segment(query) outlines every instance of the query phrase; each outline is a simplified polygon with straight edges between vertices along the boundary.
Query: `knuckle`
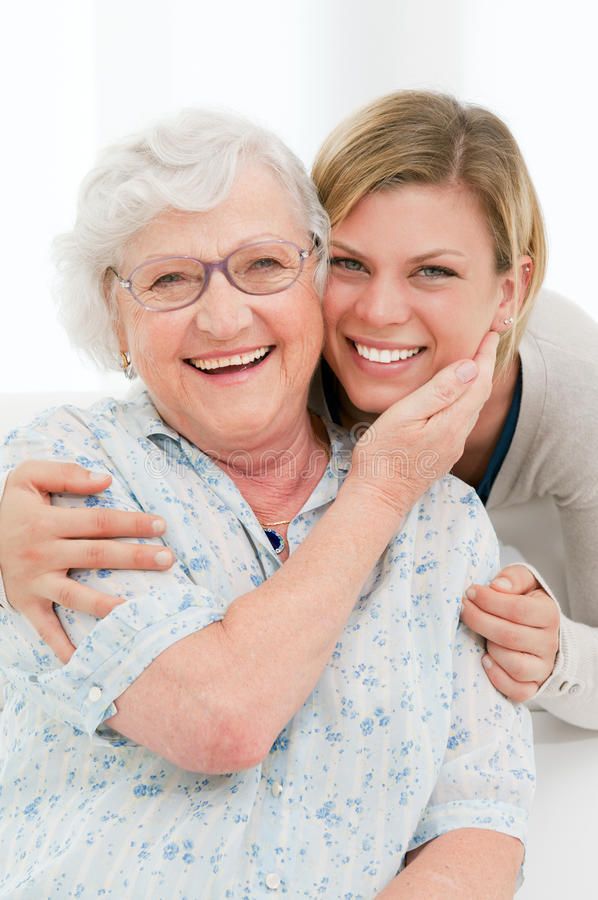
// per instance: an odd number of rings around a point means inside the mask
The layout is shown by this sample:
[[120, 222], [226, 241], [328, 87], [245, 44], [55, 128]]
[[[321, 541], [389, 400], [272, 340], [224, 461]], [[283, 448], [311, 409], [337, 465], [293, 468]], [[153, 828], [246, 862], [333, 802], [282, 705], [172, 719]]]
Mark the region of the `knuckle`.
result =
[[75, 463], [61, 462], [58, 463], [60, 476], [66, 482], [71, 480], [75, 477], [79, 477], [84, 468]]
[[93, 542], [92, 540], [86, 548], [85, 553], [85, 558], [86, 566], [91, 569], [105, 568], [105, 554], [103, 546], [98, 542]]
[[111, 611], [114, 605], [112, 599], [107, 596], [99, 594], [94, 597], [91, 603], [91, 614], [95, 617], [101, 619], [108, 615]]
[[509, 660], [508, 666], [504, 668], [513, 679], [519, 682], [525, 682], [529, 680], [531, 674], [529, 670], [529, 663], [523, 656], [518, 654]]
[[19, 563], [25, 567], [37, 567], [44, 561], [44, 554], [42, 546], [36, 542], [32, 544], [26, 544], [18, 549], [16, 552], [16, 557]]
[[110, 511], [103, 507], [96, 507], [94, 511], [93, 521], [94, 531], [99, 534], [103, 534], [107, 531], [110, 519]]
[[509, 695], [515, 702], [522, 703], [532, 698], [537, 691], [538, 687], [534, 681], [530, 683], [520, 684], [515, 684], [509, 694]]
[[154, 547], [149, 547], [142, 545], [131, 545], [131, 559], [132, 567], [136, 569], [141, 569], [153, 567], [153, 557], [156, 551]]
[[56, 594], [55, 601], [57, 604], [65, 608], [72, 609], [76, 608], [74, 597], [73, 582], [66, 578], [61, 581]]
[[434, 383], [434, 394], [437, 399], [444, 404], [449, 405], [455, 401], [457, 394], [456, 386], [445, 380]]
[[495, 640], [497, 643], [506, 648], [517, 650], [521, 649], [520, 646], [520, 632], [516, 625], [506, 623], [497, 625]]
[[560, 625], [560, 612], [556, 605], [552, 600], [552, 598], [548, 598], [551, 600], [547, 617], [547, 625], [549, 629], [554, 630], [558, 632]]
[[153, 519], [150, 517], [143, 514], [130, 513], [125, 514], [129, 517], [133, 535], [138, 537], [142, 537], [153, 534], [152, 523]]
[[474, 604], [470, 601], [463, 605], [461, 615], [463, 621], [472, 631], [478, 632], [479, 612]]
[[525, 601], [525, 598], [519, 595], [513, 595], [515, 596], [501, 597], [504, 607], [504, 613], [513, 622], [520, 625], [527, 624], [529, 616], [529, 608]]
[[7, 486], [14, 487], [18, 485], [22, 485], [29, 481], [31, 475], [35, 473], [40, 463], [30, 460], [22, 462], [13, 469], [7, 480]]

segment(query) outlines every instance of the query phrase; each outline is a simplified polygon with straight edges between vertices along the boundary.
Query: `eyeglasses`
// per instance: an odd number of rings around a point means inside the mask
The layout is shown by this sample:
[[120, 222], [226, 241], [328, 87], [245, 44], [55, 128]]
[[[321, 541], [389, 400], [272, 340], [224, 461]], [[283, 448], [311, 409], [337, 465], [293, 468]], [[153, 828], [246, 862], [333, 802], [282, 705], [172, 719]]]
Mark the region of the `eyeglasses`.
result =
[[108, 267], [117, 278], [121, 287], [129, 291], [134, 299], [146, 309], [153, 311], [170, 311], [186, 307], [197, 301], [207, 288], [213, 271], [221, 271], [230, 284], [244, 293], [252, 295], [268, 295], [286, 290], [297, 280], [302, 271], [305, 260], [312, 251], [300, 248], [292, 242], [276, 240], [260, 242], [239, 247], [220, 261], [205, 262], [192, 257], [165, 257], [147, 261], [136, 267], [126, 279], [122, 278], [113, 267]]

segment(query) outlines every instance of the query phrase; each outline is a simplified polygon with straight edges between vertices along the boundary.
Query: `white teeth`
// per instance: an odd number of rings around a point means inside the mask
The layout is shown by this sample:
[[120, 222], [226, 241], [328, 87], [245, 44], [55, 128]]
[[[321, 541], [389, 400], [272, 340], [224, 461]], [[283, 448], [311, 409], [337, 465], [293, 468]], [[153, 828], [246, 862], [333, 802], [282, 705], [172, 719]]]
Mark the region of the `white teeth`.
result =
[[188, 360], [192, 365], [201, 370], [211, 370], [236, 365], [246, 365], [264, 357], [270, 348], [266, 346], [249, 352], [228, 357], [224, 357], [215, 359], [205, 359], [199, 358]]
[[418, 354], [423, 348], [406, 349], [402, 350], [396, 349], [391, 350], [387, 349], [380, 349], [360, 344], [355, 342], [355, 346], [359, 355], [367, 360], [384, 364], [401, 360], [405, 360]]

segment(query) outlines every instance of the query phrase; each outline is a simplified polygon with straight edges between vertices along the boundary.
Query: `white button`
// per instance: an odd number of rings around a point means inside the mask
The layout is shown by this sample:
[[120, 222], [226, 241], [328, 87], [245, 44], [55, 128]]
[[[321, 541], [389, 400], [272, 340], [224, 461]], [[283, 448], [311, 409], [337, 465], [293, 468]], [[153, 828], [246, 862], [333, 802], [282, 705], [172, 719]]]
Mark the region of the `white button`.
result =
[[283, 791], [283, 789], [282, 785], [278, 782], [274, 782], [271, 787], [271, 792], [274, 797], [277, 798], [280, 796]]
[[574, 695], [580, 692], [581, 688], [581, 684], [573, 684], [569, 689], [568, 693], [572, 695]]
[[276, 873], [268, 873], [265, 880], [266, 885], [268, 889], [272, 890], [276, 890], [280, 887], [281, 881], [280, 876]]
[[88, 698], [90, 702], [95, 702], [99, 700], [102, 696], [102, 690], [99, 686], [93, 686], [89, 691]]

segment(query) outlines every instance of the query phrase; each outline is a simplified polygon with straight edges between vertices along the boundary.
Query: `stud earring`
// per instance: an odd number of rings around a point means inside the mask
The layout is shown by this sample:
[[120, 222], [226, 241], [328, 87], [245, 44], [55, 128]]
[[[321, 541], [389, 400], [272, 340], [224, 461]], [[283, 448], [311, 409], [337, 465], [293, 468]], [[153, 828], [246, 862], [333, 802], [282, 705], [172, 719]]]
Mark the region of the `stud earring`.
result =
[[505, 326], [506, 325], [508, 327], [512, 326], [514, 321], [514, 318], [512, 317], [508, 317], [507, 319], [503, 320]]
[[135, 376], [135, 372], [131, 362], [130, 354], [126, 351], [120, 351], [120, 367], [123, 372], [125, 376], [128, 380], [132, 380]]

